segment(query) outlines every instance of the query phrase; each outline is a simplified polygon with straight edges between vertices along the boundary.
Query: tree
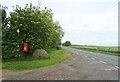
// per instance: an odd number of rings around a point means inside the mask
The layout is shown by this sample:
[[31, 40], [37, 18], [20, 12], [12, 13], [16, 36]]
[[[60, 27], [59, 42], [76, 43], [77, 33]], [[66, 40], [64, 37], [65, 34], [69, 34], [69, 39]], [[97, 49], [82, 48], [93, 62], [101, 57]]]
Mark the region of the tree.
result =
[[5, 6], [1, 6], [0, 4], [0, 15], [2, 19], [2, 29], [4, 29], [7, 25], [7, 16], [6, 9], [7, 9], [9, 8]]
[[70, 46], [71, 44], [71, 42], [69, 41], [65, 41], [67, 42], [63, 43], [63, 46]]
[[61, 45], [61, 39], [64, 35], [64, 34], [63, 30], [59, 24], [58, 20], [57, 22], [56, 20], [54, 24], [56, 32], [53, 32], [51, 38], [54, 38], [50, 40], [52, 40], [52, 42], [50, 46], [53, 48], [59, 48], [59, 45]]
[[57, 48], [59, 44], [61, 41], [61, 39], [64, 34], [64, 33], [59, 23], [54, 22], [52, 16], [53, 18], [53, 14], [51, 9], [47, 9], [47, 7], [46, 7], [43, 9], [40, 8], [40, 6], [34, 6], [31, 4], [25, 4], [27, 5], [23, 8], [17, 5], [16, 6], [13, 11], [12, 13], [11, 11], [9, 18], [8, 16], [9, 27], [6, 28], [3, 33], [3, 42], [5, 45], [3, 47], [3, 58], [10, 58], [16, 56], [20, 54], [24, 54], [22, 50], [23, 43], [28, 43], [29, 45], [29, 50], [27, 54], [24, 55], [32, 55], [35, 50], [38, 49], [45, 49], [49, 47], [50, 48]]

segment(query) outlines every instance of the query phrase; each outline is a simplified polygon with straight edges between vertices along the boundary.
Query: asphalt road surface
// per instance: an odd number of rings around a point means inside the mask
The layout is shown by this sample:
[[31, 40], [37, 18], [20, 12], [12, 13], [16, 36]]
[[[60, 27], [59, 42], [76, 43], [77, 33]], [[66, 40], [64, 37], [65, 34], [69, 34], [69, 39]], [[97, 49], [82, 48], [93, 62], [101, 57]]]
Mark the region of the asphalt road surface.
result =
[[[21, 72], [17, 72], [13, 73], [9, 72], [3, 72], [3, 80], [118, 80], [118, 71], [117, 60], [117, 56], [114, 56], [103, 54], [102, 55], [104, 55], [104, 57], [100, 56], [101, 54], [91, 52], [76, 49], [64, 47], [62, 47], [73, 52], [77, 54], [78, 55], [73, 55], [70, 59], [65, 61], [65, 62], [55, 65], [38, 69], [25, 71]], [[108, 58], [108, 61], [104, 61], [102, 60], [107, 60]], [[107, 56], [107, 59], [103, 59], [106, 58]], [[110, 57], [110, 61], [109, 59]]]
[[105, 54], [93, 52], [82, 50], [72, 48], [66, 47], [62, 47], [65, 49], [70, 50], [70, 51], [82, 56], [88, 57], [92, 59], [94, 59], [103, 63], [109, 65], [113, 66], [118, 67], [118, 57], [120, 58], [120, 56], [116, 56], [112, 55]]

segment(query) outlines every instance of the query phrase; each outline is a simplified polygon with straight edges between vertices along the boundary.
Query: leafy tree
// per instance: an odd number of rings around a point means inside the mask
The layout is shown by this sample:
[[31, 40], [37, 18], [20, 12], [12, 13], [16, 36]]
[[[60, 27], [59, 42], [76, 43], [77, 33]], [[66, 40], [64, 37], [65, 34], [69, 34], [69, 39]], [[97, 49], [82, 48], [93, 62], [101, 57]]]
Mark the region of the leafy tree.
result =
[[71, 44], [71, 42], [69, 41], [65, 41], [67, 42], [63, 43], [63, 46], [70, 46]]
[[55, 31], [57, 32], [52, 33], [51, 38], [54, 38], [50, 40], [53, 40], [50, 42], [52, 42], [50, 46], [53, 48], [55, 48], [59, 49], [59, 45], [61, 45], [61, 39], [64, 35], [64, 34], [63, 30], [59, 24], [59, 22], [57, 20], [55, 23]]
[[[1, 6], [1, 3], [0, 6], [0, 45], [1, 47], [0, 48], [2, 48], [2, 31], [7, 25], [7, 15], [6, 11], [7, 7], [5, 6]], [[0, 51], [0, 60], [2, 57], [2, 51]]]
[[[61, 42], [61, 39], [64, 34], [64, 33], [61, 27], [58, 22], [54, 22], [52, 16], [53, 18], [53, 14], [51, 9], [47, 9], [47, 7], [46, 7], [43, 9], [41, 9], [39, 5], [37, 6], [33, 6], [31, 3], [30, 5], [26, 4], [27, 5], [23, 8], [17, 5], [16, 6], [13, 11], [13, 12], [10, 13], [10, 17], [8, 17], [9, 27], [6, 28], [3, 33], [3, 44], [6, 44], [3, 47], [3, 58], [9, 58], [20, 55], [32, 55], [35, 50], [38, 49], [44, 49], [49, 47], [50, 48], [56, 48], [58, 47], [60, 42]], [[25, 53], [22, 51], [23, 43], [28, 43], [29, 45], [29, 51], [26, 53]]]
[[5, 6], [1, 6], [0, 4], [0, 15], [2, 19], [2, 29], [4, 29], [7, 25], [7, 16], [6, 9], [7, 9], [9, 8]]

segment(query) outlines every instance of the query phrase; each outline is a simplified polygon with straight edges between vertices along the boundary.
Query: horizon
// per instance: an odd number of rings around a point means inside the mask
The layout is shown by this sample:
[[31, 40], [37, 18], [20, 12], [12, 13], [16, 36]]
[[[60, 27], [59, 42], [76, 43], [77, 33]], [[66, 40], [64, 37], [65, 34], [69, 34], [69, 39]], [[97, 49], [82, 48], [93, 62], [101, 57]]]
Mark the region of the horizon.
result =
[[114, 46], [116, 45], [106, 45], [108, 46], [101, 45], [97, 45], [87, 44], [89, 45], [83, 44], [73, 44], [71, 45], [76, 45], [87, 46], [101, 46], [108, 47], [106, 46], [111, 47], [120, 47], [118, 45]]

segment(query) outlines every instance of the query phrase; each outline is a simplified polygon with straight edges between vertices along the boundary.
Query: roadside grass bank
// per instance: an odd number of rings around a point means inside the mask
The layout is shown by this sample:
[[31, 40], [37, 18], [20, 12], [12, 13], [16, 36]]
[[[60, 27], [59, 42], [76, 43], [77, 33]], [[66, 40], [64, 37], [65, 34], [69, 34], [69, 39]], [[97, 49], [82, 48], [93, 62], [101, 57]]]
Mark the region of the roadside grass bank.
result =
[[25, 57], [14, 59], [3, 60], [2, 65], [3, 72], [5, 70], [7, 70], [13, 72], [19, 71], [30, 70], [40, 68], [49, 66], [53, 65], [58, 64], [70, 58], [73, 54], [73, 53], [67, 50], [63, 49], [58, 50], [52, 49], [51, 52], [49, 48], [49, 57], [47, 58], [39, 58], [29, 57]]
[[120, 56], [120, 54], [119, 47], [115, 47], [107, 46], [91, 46], [77, 45], [71, 45], [70, 47], [72, 48], [84, 50], [89, 51], [101, 53], [113, 55], [118, 56]]

